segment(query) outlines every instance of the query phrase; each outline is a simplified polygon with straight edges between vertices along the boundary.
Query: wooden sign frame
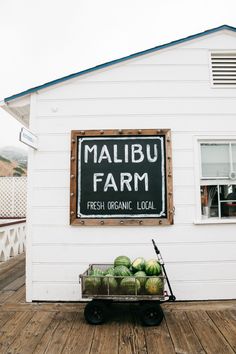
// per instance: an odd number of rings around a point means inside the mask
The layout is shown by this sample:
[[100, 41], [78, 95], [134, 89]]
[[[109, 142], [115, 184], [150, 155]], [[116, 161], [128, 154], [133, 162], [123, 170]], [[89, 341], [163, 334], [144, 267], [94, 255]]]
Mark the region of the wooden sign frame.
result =
[[[172, 168], [171, 129], [128, 129], [119, 130], [73, 130], [71, 133], [71, 157], [70, 180], [71, 180], [70, 187], [70, 224], [80, 226], [145, 226], [168, 225], [173, 224], [173, 191]], [[86, 218], [77, 216], [78, 185], [78, 138], [85, 137], [103, 137], [105, 136], [110, 137], [114, 136], [121, 137], [123, 136], [128, 138], [134, 136], [151, 136], [155, 137], [160, 135], [165, 137], [165, 170], [166, 186], [165, 184], [166, 192], [166, 203], [167, 217], [147, 217], [149, 216], [141, 217], [116, 217], [114, 218], [110, 217], [104, 218], [86, 217]]]

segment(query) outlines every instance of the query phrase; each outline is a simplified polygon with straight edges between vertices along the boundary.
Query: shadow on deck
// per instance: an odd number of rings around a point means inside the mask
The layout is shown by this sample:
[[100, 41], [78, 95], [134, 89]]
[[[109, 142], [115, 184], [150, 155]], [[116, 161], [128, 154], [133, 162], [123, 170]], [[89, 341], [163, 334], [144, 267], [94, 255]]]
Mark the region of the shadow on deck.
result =
[[25, 303], [24, 255], [21, 255], [3, 264], [0, 264], [0, 353], [20, 353], [25, 354], [46, 353], [50, 354], [67, 353], [85, 354], [89, 353], [106, 354], [173, 354], [177, 353], [190, 354], [200, 353], [223, 354], [231, 354], [236, 353], [236, 300], [224, 301], [186, 302], [167, 303], [162, 305], [165, 317], [160, 326], [156, 327], [142, 327], [137, 316], [137, 306], [133, 305], [116, 304], [111, 307], [111, 315], [108, 323], [98, 326], [91, 326], [86, 323], [83, 316], [84, 303]]

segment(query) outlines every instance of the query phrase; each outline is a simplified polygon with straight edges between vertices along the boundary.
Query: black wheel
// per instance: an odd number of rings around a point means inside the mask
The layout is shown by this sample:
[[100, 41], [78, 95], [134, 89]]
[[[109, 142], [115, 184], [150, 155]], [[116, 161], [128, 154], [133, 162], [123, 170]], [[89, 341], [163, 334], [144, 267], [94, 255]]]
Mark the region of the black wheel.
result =
[[101, 324], [105, 322], [107, 318], [107, 309], [105, 303], [101, 301], [95, 300], [93, 300], [87, 304], [84, 310], [84, 316], [86, 320], [89, 324], [95, 324], [93, 325], [100, 324]]
[[140, 318], [143, 325], [150, 326], [155, 326], [159, 325], [162, 321], [164, 316], [162, 309], [159, 303], [151, 302], [150, 303], [146, 303], [141, 305], [140, 312]]

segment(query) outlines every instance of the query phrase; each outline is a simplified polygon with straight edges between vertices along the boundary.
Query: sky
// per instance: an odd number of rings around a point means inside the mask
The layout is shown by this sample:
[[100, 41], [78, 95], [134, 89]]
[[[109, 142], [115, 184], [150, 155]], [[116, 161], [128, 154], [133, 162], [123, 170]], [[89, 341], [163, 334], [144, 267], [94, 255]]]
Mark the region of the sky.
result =
[[[0, 43], [1, 47], [0, 64], [0, 100], [21, 91], [87, 68], [162, 44], [194, 34], [225, 24], [236, 27], [236, 0], [200, 0], [196, 1], [188, 0], [145, 0], [39, 0], [0, 0]], [[21, 125], [17, 123], [15, 119], [0, 109], [0, 146], [9, 145], [24, 147], [18, 140]]]

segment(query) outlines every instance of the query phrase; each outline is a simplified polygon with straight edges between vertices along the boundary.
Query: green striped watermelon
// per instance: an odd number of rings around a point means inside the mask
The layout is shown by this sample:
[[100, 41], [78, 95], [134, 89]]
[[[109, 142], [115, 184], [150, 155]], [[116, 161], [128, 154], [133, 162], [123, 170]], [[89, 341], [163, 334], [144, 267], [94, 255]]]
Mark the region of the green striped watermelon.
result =
[[123, 278], [120, 284], [120, 289], [122, 294], [129, 295], [134, 295], [139, 293], [141, 287], [140, 283], [138, 279], [134, 277], [125, 277], [127, 278]]
[[136, 272], [134, 275], [136, 278], [137, 276], [140, 283], [141, 287], [144, 287], [145, 283], [146, 283], [147, 277], [145, 273], [146, 272], [140, 271]]
[[143, 271], [145, 268], [145, 259], [143, 257], [139, 257], [137, 258], [132, 262], [132, 266], [133, 270], [137, 272], [138, 271]]
[[151, 295], [162, 295], [164, 290], [164, 283], [162, 279], [157, 277], [150, 277], [152, 278], [148, 278], [147, 282], [146, 280], [145, 288], [146, 292]]
[[128, 269], [131, 265], [131, 261], [129, 257], [125, 256], [118, 256], [114, 261], [114, 267], [121, 266], [126, 266]]
[[90, 273], [90, 275], [94, 275], [95, 277], [95, 275], [99, 276], [103, 276], [104, 274], [104, 272], [99, 268], [93, 268]]
[[102, 285], [106, 288], [106, 292], [107, 294], [109, 288], [109, 293], [113, 294], [114, 293], [115, 293], [118, 286], [117, 280], [112, 276], [112, 275], [108, 274], [102, 279]]
[[114, 269], [114, 275], [117, 276], [130, 276], [131, 274], [130, 270], [125, 266], [121, 265], [120, 266], [116, 266]]
[[101, 285], [101, 278], [93, 275], [86, 277], [84, 281], [84, 289], [86, 293], [93, 293], [91, 294], [97, 293], [98, 290]]
[[161, 274], [161, 267], [160, 263], [156, 260], [154, 259], [150, 259], [152, 260], [148, 260], [145, 264], [145, 273], [148, 275], [152, 276]]
[[114, 275], [114, 267], [111, 267], [107, 268], [104, 274], [107, 275]]

